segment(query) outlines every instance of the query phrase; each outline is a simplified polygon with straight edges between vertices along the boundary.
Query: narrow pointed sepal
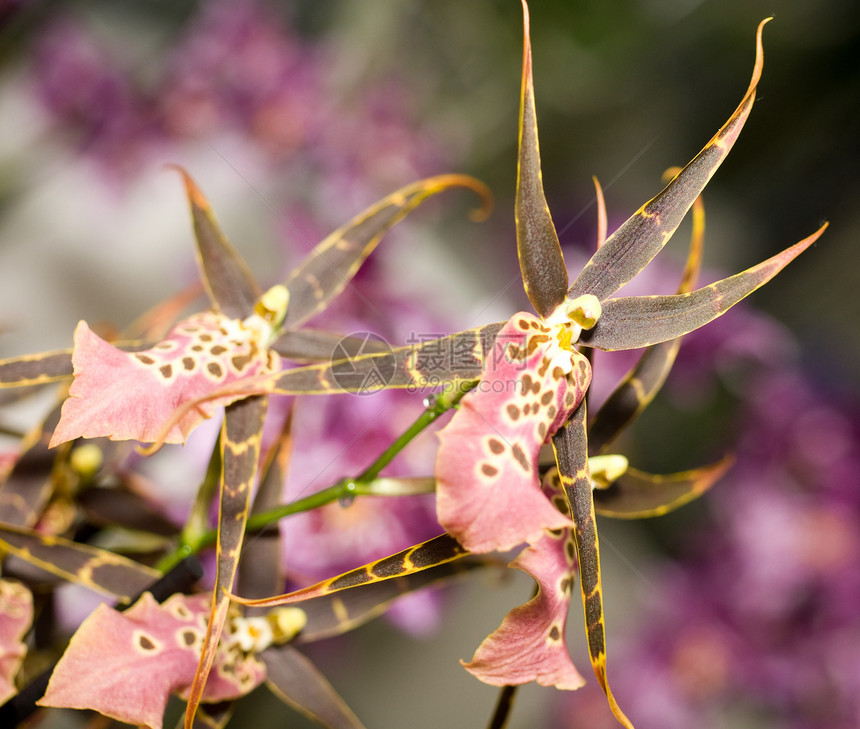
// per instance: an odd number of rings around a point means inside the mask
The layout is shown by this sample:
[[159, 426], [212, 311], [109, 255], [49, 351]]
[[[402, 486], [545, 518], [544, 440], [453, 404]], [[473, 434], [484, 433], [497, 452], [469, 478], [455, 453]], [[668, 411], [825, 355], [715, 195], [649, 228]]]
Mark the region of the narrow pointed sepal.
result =
[[260, 454], [262, 429], [267, 405], [266, 397], [253, 397], [233, 403], [226, 409], [220, 439], [222, 470], [218, 522], [217, 557], [216, 576], [206, 634], [202, 644], [199, 663], [189, 690], [185, 719], [185, 729], [191, 729], [197, 707], [203, 697], [217, 654], [217, 649], [230, 604], [229, 596], [233, 588], [250, 508], [250, 497], [257, 478]]
[[569, 298], [588, 293], [596, 295], [601, 302], [630, 280], [657, 255], [675, 231], [688, 210], [732, 148], [751, 111], [763, 67], [762, 32], [766, 20], [759, 25], [756, 35], [756, 56], [753, 73], [748, 89], [735, 111], [708, 144], [674, 178], [660, 193], [644, 205], [617, 229], [591, 259], [573, 283], [568, 293]]
[[690, 333], [722, 315], [741, 300], [765, 284], [818, 239], [827, 227], [826, 222], [818, 231], [780, 253], [747, 270], [689, 293], [659, 296], [620, 297], [603, 302], [602, 315], [595, 326], [581, 335], [580, 344], [610, 351], [646, 347]]
[[481, 198], [482, 206], [474, 219], [482, 219], [491, 209], [491, 194], [486, 186], [474, 178], [464, 175], [449, 174], [424, 179], [402, 188], [371, 207], [325, 238], [290, 274], [285, 282], [290, 294], [290, 306], [283, 324], [285, 330], [292, 331], [320, 311], [347, 286], [365, 260], [378, 245], [385, 233], [429, 197], [454, 187], [462, 187], [473, 190]]
[[177, 165], [168, 165], [182, 176], [189, 203], [195, 235], [197, 259], [203, 283], [213, 305], [224, 314], [232, 318], [244, 318], [250, 315], [261, 292], [247, 265], [222, 232], [208, 201], [186, 170]]
[[568, 423], [555, 434], [552, 441], [556, 457], [558, 473], [569, 503], [574, 529], [589, 655], [594, 673], [606, 696], [613, 714], [626, 729], [634, 728], [616, 701], [609, 685], [606, 667], [605, 623], [603, 609], [599, 543], [587, 453], [586, 416], [586, 404], [584, 400]]
[[519, 131], [518, 172], [515, 211], [518, 256], [526, 293], [535, 309], [542, 317], [548, 316], [564, 299], [568, 285], [567, 272], [558, 238], [545, 197], [542, 180], [533, 81], [528, 6], [523, 0], [524, 42]]
[[621, 519], [637, 519], [661, 516], [677, 509], [702, 495], [725, 474], [734, 462], [734, 458], [730, 455], [717, 462], [698, 468], [671, 474], [651, 474], [630, 468], [618, 479], [604, 488], [595, 488], [593, 494], [596, 513], [602, 516]]

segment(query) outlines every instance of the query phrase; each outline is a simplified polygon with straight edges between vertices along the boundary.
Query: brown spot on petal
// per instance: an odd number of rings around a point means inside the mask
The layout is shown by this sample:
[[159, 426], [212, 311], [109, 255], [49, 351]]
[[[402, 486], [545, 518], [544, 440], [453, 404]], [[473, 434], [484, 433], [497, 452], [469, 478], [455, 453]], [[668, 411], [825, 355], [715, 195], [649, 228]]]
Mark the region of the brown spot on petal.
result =
[[481, 465], [481, 470], [483, 474], [489, 477], [495, 477], [498, 473], [498, 469], [490, 464], [485, 463]]
[[520, 329], [525, 331], [529, 329], [529, 321], [525, 319], [519, 319], [517, 323]]
[[214, 356], [218, 356], [222, 354], [227, 351], [226, 347], [220, 345], [216, 345], [210, 348], [210, 353]]
[[231, 362], [234, 368], [240, 373], [251, 361], [251, 357], [247, 355], [238, 355], [231, 358]]
[[541, 396], [540, 401], [541, 405], [546, 406], [550, 404], [553, 399], [554, 395], [553, 391], [548, 390]]
[[495, 438], [490, 438], [488, 442], [489, 447], [491, 451], [495, 454], [501, 454], [505, 450], [505, 446], [502, 442]]
[[150, 638], [143, 634], [139, 634], [137, 638], [137, 642], [139, 647], [146, 651], [153, 651], [157, 649], [157, 645]]
[[138, 354], [133, 355], [142, 363], [146, 365], [151, 365], [155, 363], [154, 359], [146, 355]]
[[214, 376], [219, 378], [223, 376], [223, 372], [222, 367], [217, 363], [211, 362], [207, 364], [207, 370]]
[[506, 408], [506, 410], [510, 418], [515, 421], [519, 419], [520, 415], [520, 408], [513, 404], [509, 404]]
[[529, 471], [531, 470], [531, 465], [520, 445], [517, 444], [512, 447], [512, 452], [515, 458], [519, 464], [524, 470]]
[[172, 366], [173, 365], [167, 364], [160, 367], [159, 370], [162, 375], [165, 379], [171, 378], [173, 373]]
[[560, 380], [564, 378], [564, 372], [561, 367], [556, 366], [552, 371], [552, 375], [553, 379]]
[[194, 358], [190, 357], [183, 357], [182, 361], [184, 368], [188, 371], [192, 371], [195, 366], [195, 362]]
[[538, 434], [542, 441], [547, 437], [547, 426], [545, 422], [540, 422], [537, 427]]
[[551, 629], [549, 633], [549, 637], [551, 641], [556, 642], [560, 639], [560, 632], [558, 627], [554, 625]]
[[195, 645], [197, 638], [197, 634], [192, 630], [184, 630], [180, 632], [180, 639], [182, 644], [188, 647]]
[[207, 342], [211, 342], [213, 338], [212, 339], [212, 335], [203, 333], [199, 337], [200, 341]]

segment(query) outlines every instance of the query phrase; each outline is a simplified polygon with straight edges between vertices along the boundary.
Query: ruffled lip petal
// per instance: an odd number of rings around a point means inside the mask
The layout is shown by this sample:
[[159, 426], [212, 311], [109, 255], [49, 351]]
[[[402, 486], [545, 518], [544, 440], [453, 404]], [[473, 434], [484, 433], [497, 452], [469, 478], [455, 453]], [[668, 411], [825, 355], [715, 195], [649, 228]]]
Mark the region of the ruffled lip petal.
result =
[[569, 529], [560, 533], [546, 533], [530, 547], [524, 550], [510, 566], [524, 570], [538, 582], [538, 594], [528, 602], [511, 611], [496, 630], [482, 642], [471, 661], [463, 664], [465, 668], [483, 682], [493, 685], [518, 685], [534, 681], [541, 685], [574, 691], [584, 685], [585, 680], [573, 665], [564, 638], [566, 621], [571, 593], [574, 582], [573, 573], [575, 566], [572, 556]]
[[239, 399], [243, 395], [230, 395], [204, 402], [186, 413], [164, 435], [163, 426], [176, 408], [233, 382], [278, 369], [280, 360], [274, 353], [258, 347], [256, 340], [258, 333], [243, 327], [241, 323], [212, 312], [207, 312], [190, 317], [177, 324], [162, 342], [147, 350], [136, 352], [124, 352], [96, 336], [82, 320], [75, 329], [73, 354], [74, 380], [62, 408], [60, 420], [50, 442], [51, 447], [79, 437], [154, 442], [160, 438], [167, 443], [181, 443], [198, 424], [213, 415], [217, 408]]

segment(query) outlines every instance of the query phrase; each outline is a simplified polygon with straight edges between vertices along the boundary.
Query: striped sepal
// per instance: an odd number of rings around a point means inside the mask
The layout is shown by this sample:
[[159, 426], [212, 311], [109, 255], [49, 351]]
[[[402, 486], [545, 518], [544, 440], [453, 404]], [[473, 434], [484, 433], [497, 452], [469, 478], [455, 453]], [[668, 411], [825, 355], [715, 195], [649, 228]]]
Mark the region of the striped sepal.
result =
[[187, 172], [179, 166], [170, 165], [181, 174], [189, 202], [195, 237], [197, 260], [204, 286], [214, 307], [230, 318], [243, 319], [252, 313], [255, 303], [262, 293], [244, 261], [223, 234], [208, 201]]
[[[661, 388], [673, 365], [681, 344], [681, 339], [677, 338], [648, 348], [603, 404], [592, 419], [588, 431], [589, 451], [592, 455], [602, 453], [609, 445], [650, 403]], [[700, 270], [704, 243], [704, 207], [701, 196], [695, 199], [692, 211], [692, 229], [689, 253], [678, 289], [678, 293], [690, 292], [695, 284]]]
[[590, 659], [595, 674], [608, 699], [612, 711], [620, 723], [628, 729], [634, 728], [618, 705], [609, 687], [606, 670], [605, 626], [602, 602], [602, 592], [597, 528], [587, 454], [586, 417], [586, 406], [584, 400], [569, 422], [553, 436], [552, 442], [556, 455], [557, 468], [570, 505], [577, 553]]
[[61, 538], [43, 534], [27, 529], [0, 524], [0, 552], [11, 554], [38, 568], [63, 579], [116, 597], [123, 602], [127, 602], [147, 588], [162, 575], [158, 571], [111, 552]]
[[227, 407], [221, 433], [222, 470], [218, 530], [216, 578], [209, 620], [198, 666], [189, 694], [185, 718], [185, 729], [191, 729], [195, 713], [204, 691], [207, 679], [216, 655], [216, 651], [230, 604], [229, 596], [235, 578], [249, 510], [251, 492], [257, 475], [260, 453], [261, 432], [267, 404], [266, 398], [254, 397], [233, 403]]
[[748, 295], [769, 281], [797, 256], [814, 243], [827, 227], [825, 223], [816, 232], [776, 255], [742, 272], [689, 293], [657, 296], [620, 297], [602, 302], [603, 312], [597, 324], [590, 330], [583, 332], [580, 344], [609, 351], [646, 347], [687, 334], [717, 318]]
[[573, 283], [567, 295], [572, 298], [588, 293], [594, 294], [602, 301], [631, 279], [657, 255], [675, 231], [686, 213], [731, 149], [752, 109], [763, 66], [762, 30], [766, 20], [759, 25], [756, 36], [756, 57], [751, 82], [740, 104], [725, 124], [694, 159], [655, 197], [644, 205], [614, 232], [599, 249]]
[[256, 600], [250, 600], [234, 595], [233, 599], [243, 604], [268, 607], [296, 603], [373, 583], [414, 574], [433, 567], [457, 560], [469, 553], [449, 534], [443, 534], [397, 553], [355, 569], [338, 576], [287, 594]]
[[284, 330], [294, 330], [323, 308], [344, 289], [387, 231], [429, 197], [452, 187], [464, 187], [474, 190], [482, 199], [482, 215], [486, 215], [490, 206], [490, 193], [484, 184], [473, 178], [463, 175], [441, 175], [416, 182], [388, 196], [325, 238], [290, 274], [285, 282], [290, 294], [290, 306], [283, 325]]
[[670, 512], [699, 497], [727, 472], [734, 461], [733, 456], [729, 455], [715, 463], [675, 474], [650, 474], [630, 468], [619, 478], [604, 488], [595, 488], [593, 492], [594, 505], [597, 513], [602, 516], [624, 519], [635, 519], [659, 516]]
[[558, 238], [545, 197], [542, 181], [534, 94], [528, 8], [523, 0], [524, 28], [524, 42], [519, 124], [518, 165], [515, 211], [518, 256], [525, 290], [534, 308], [541, 317], [546, 317], [564, 300], [568, 285], [567, 271]]

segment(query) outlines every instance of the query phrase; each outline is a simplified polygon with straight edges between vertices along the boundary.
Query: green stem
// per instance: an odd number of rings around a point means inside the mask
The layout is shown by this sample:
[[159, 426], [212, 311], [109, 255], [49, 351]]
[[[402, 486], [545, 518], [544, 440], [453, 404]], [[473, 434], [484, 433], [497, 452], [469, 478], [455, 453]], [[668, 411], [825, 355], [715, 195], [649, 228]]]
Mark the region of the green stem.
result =
[[[416, 419], [368, 468], [355, 478], [345, 478], [328, 487], [310, 495], [287, 504], [249, 516], [246, 527], [246, 533], [260, 532], [285, 517], [317, 508], [336, 501], [349, 503], [357, 496], [372, 493], [370, 485], [387, 465], [419, 434], [440, 416], [457, 405], [462, 397], [476, 385], [477, 381], [455, 382], [442, 392], [427, 399], [425, 409]], [[167, 571], [184, 558], [216, 543], [218, 530], [206, 530], [200, 520], [190, 518], [183, 530], [178, 548], [158, 562], [157, 569]], [[194, 507], [205, 500], [203, 486]], [[204, 485], [209, 478], [215, 457], [214, 453]], [[203, 513], [196, 507], [191, 514]], [[217, 464], [220, 468], [220, 459]]]

